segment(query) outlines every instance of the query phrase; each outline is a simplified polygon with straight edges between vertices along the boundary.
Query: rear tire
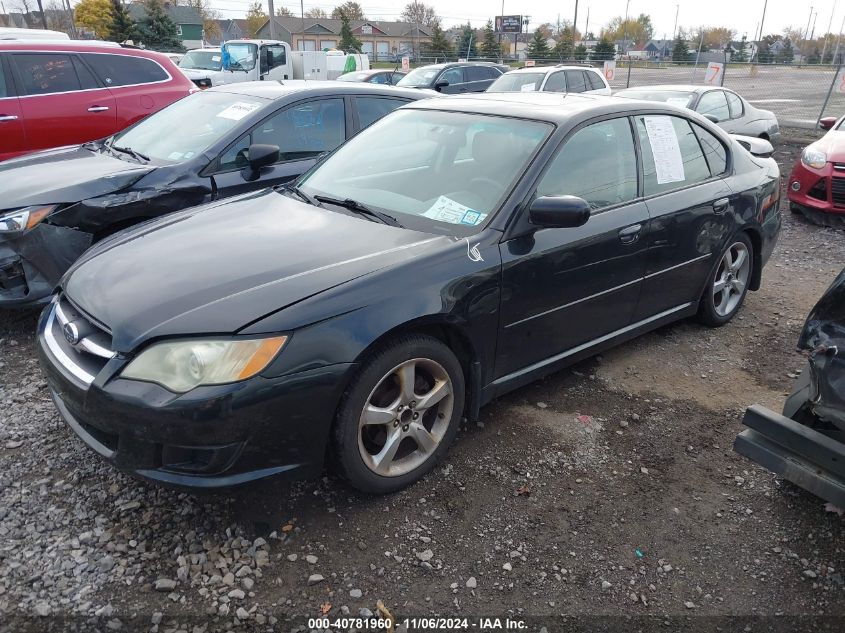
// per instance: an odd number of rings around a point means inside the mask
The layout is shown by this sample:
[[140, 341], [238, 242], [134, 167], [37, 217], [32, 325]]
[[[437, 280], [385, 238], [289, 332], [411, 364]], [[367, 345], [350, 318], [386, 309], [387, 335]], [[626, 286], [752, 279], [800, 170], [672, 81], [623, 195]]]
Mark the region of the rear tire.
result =
[[465, 401], [465, 382], [461, 364], [448, 346], [433, 337], [418, 335], [406, 335], [391, 341], [367, 358], [341, 398], [333, 430], [332, 446], [341, 474], [356, 488], [366, 493], [383, 494], [399, 490], [418, 480], [431, 470], [446, 453], [457, 432]]
[[748, 290], [748, 286], [752, 278], [754, 255], [753, 246], [747, 235], [739, 232], [729, 243], [709, 279], [699, 306], [698, 317], [701, 322], [711, 327], [719, 327], [731, 321], [742, 305]]

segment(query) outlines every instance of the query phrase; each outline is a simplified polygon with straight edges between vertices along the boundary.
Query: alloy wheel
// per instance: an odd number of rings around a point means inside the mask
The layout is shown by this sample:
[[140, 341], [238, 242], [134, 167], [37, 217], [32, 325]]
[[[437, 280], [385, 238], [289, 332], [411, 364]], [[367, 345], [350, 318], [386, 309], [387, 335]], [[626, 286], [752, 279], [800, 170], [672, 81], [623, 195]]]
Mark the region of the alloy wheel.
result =
[[749, 280], [751, 268], [750, 254], [746, 245], [742, 242], [736, 242], [727, 249], [720, 262], [713, 282], [713, 301], [715, 312], [722, 317], [730, 315], [737, 307], [743, 296]]
[[396, 477], [410, 472], [422, 465], [436, 450], [448, 430], [454, 407], [454, 393], [452, 381], [447, 372], [440, 364], [430, 359], [414, 358], [399, 364], [382, 377], [367, 399], [359, 419], [358, 434], [358, 446], [362, 460], [370, 470], [381, 476]]

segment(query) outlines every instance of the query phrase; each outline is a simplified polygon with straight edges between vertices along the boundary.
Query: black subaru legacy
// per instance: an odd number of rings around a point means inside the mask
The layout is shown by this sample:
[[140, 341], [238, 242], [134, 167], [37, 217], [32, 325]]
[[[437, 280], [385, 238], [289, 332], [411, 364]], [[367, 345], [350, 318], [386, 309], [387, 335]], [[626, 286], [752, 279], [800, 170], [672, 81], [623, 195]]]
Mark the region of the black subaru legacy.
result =
[[38, 350], [56, 406], [67, 423], [88, 446], [122, 470], [150, 480], [180, 487], [226, 487], [276, 475], [303, 477], [320, 473], [326, 455], [354, 486], [369, 492], [394, 491], [420, 478], [445, 454], [463, 416], [474, 419], [482, 405], [499, 395], [596, 352], [677, 319], [694, 316], [710, 326], [724, 325], [736, 315], [748, 290], [756, 290], [780, 229], [778, 167], [770, 158], [758, 158], [700, 115], [660, 104], [600, 97], [512, 93], [420, 101], [403, 107], [357, 135], [293, 185], [247, 194], [180, 212], [101, 242], [71, 268], [39, 322]]
[[38, 304], [47, 301], [64, 272], [91, 244], [132, 225], [188, 207], [293, 180], [313, 166], [320, 154], [330, 151], [363, 128], [399, 106], [438, 93], [360, 83], [295, 81], [277, 82], [261, 81], [222, 86], [188, 96], [117, 134], [100, 141], [42, 152], [0, 163], [0, 307]]

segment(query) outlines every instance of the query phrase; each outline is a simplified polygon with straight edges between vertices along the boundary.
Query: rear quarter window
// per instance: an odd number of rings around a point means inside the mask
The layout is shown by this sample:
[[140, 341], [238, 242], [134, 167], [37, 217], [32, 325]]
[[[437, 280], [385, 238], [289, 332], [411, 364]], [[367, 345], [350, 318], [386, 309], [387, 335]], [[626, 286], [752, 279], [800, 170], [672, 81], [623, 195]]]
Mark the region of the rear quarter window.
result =
[[568, 70], [565, 71], [567, 83], [567, 91], [571, 93], [581, 93], [586, 91], [587, 89], [583, 71], [577, 70]]
[[595, 90], [603, 89], [607, 87], [606, 86], [601, 76], [597, 72], [593, 71], [585, 71], [586, 76], [589, 84], [590, 89]]
[[147, 58], [126, 55], [104, 54], [90, 54], [83, 54], [84, 60], [94, 71], [105, 85], [111, 87], [152, 83], [168, 80], [169, 76], [165, 70], [157, 63]]

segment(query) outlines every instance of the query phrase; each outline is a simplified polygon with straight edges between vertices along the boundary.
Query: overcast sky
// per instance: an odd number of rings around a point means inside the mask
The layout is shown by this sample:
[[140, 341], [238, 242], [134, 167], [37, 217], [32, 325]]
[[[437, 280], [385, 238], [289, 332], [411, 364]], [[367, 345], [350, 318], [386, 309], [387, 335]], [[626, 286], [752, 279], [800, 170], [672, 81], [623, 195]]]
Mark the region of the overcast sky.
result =
[[[651, 15], [657, 37], [672, 37], [675, 18], [676, 6], [680, 5], [678, 23], [682, 27], [705, 26], [727, 26], [736, 30], [739, 37], [746, 34], [753, 39], [763, 11], [764, 0], [629, 0], [629, 14], [635, 16], [643, 12]], [[845, 13], [845, 0], [768, 0], [764, 29], [765, 33], [779, 33], [788, 26], [806, 28], [812, 5], [817, 13], [815, 33], [826, 32], [835, 3], [836, 7], [831, 31], [838, 33]], [[427, 4], [434, 6], [447, 27], [468, 20], [481, 27], [489, 17], [501, 13], [502, 5], [501, 0], [426, 0]], [[553, 22], [558, 18], [572, 20], [574, 16], [575, 0], [504, 0], [505, 15], [520, 14], [531, 15], [531, 27], [544, 22]], [[626, 0], [579, 0], [578, 26], [583, 32], [589, 9], [589, 29], [598, 32], [612, 17], [625, 14]], [[373, 18], [398, 19], [405, 0], [359, 0], [367, 16]], [[251, 0], [210, 0], [224, 17], [242, 17]], [[339, 3], [328, 0], [305, 0], [305, 10], [319, 6], [328, 12]], [[276, 0], [275, 6], [284, 5], [299, 15], [300, 2]]]

